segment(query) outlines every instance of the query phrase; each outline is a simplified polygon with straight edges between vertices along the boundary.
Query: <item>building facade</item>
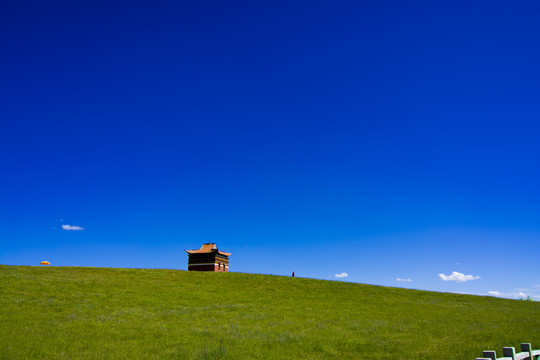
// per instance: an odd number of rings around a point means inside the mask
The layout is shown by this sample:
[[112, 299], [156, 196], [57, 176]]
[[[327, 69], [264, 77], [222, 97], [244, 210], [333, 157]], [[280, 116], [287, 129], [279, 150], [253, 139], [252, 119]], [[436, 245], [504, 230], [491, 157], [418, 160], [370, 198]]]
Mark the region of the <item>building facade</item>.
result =
[[229, 272], [229, 256], [233, 254], [227, 252], [219, 251], [215, 243], [205, 243], [199, 250], [185, 250], [188, 254], [188, 271], [200, 271]]

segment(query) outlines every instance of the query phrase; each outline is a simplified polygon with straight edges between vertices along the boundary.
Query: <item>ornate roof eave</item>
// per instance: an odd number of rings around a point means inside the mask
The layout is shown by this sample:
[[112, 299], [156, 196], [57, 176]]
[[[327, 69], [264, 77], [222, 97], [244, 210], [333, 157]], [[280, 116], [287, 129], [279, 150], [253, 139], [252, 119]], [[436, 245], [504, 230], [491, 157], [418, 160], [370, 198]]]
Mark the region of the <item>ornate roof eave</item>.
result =
[[233, 254], [231, 253], [225, 252], [217, 250], [211, 251], [190, 250], [189, 250], [183, 250], [189, 254], [204, 254], [217, 253], [221, 255], [227, 256], [231, 256]]
[[233, 254], [231, 253], [221, 251], [219, 251], [216, 244], [214, 243], [205, 243], [200, 249], [192, 250], [184, 250], [189, 254], [202, 254], [217, 253], [224, 256], [229, 256]]

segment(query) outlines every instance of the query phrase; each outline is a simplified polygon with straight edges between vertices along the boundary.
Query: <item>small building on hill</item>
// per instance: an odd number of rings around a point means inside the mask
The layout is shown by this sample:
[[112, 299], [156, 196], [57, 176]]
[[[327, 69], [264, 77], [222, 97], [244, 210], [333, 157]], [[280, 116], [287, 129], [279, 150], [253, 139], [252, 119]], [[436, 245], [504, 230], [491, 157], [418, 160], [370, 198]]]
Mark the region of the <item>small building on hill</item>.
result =
[[219, 251], [215, 243], [205, 243], [200, 249], [194, 250], [185, 250], [188, 254], [188, 271], [220, 271], [229, 272], [229, 256], [233, 254], [227, 252]]

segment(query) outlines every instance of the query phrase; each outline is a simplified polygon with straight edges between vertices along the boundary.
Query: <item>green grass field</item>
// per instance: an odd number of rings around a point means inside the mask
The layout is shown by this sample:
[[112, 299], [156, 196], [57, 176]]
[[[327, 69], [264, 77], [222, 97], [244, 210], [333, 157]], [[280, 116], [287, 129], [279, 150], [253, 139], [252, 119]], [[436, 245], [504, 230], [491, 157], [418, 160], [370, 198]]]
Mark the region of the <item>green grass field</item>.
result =
[[383, 287], [341, 282], [239, 273], [209, 273], [151, 269], [0, 266], [0, 359], [23, 359], [448, 359], [473, 360], [489, 348], [500, 351], [503, 346], [519, 346], [519, 342], [532, 342], [535, 348], [540, 348], [540, 303]]

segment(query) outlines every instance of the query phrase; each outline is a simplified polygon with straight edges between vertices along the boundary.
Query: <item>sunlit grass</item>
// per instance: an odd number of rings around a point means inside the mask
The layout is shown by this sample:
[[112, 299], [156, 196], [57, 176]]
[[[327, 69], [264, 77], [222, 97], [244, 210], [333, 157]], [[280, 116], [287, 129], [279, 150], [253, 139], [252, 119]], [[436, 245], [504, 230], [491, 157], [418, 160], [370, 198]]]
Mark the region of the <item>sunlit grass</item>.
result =
[[488, 349], [500, 349], [504, 346], [519, 346], [519, 342], [532, 342], [537, 349], [540, 345], [540, 303], [372, 286], [341, 282], [238, 273], [207, 273], [164, 270], [57, 267], [28, 267], [0, 266], [0, 359], [294, 359], [474, 359]]

